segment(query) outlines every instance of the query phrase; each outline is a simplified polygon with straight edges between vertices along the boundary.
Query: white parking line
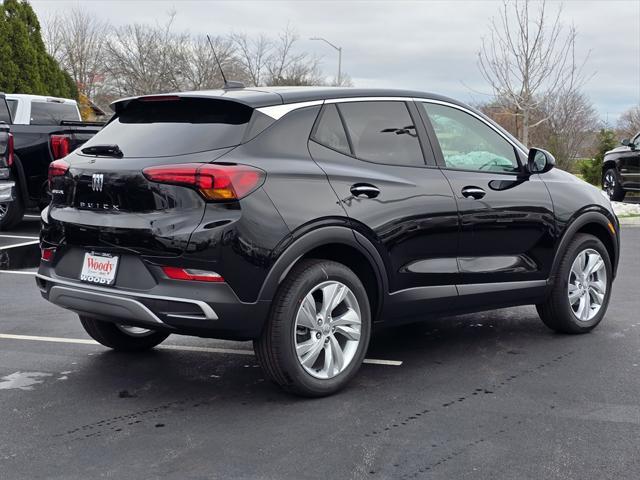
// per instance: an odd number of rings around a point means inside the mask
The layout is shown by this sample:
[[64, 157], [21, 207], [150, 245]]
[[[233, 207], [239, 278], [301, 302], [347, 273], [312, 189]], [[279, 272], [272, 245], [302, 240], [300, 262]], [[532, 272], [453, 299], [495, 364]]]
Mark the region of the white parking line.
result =
[[39, 237], [33, 236], [15, 235], [7, 234], [0, 234], [0, 238], [13, 238], [30, 239], [35, 240], [39, 239]]
[[10, 270], [0, 270], [0, 273], [18, 274], [25, 275], [35, 275], [38, 273], [35, 271], [28, 271]]
[[[80, 344], [89, 345], [99, 345], [99, 343], [93, 340], [72, 338], [35, 336], [26, 335], [0, 334], [0, 339], [35, 341], [58, 343]], [[210, 347], [171, 345], [158, 345], [157, 349], [171, 350], [201, 352], [242, 355], [254, 355], [253, 350], [233, 349]], [[394, 360], [370, 359], [365, 359], [364, 363], [370, 364], [392, 366], [401, 366], [403, 362]]]
[[35, 240], [33, 241], [25, 242], [17, 244], [14, 244], [6, 246], [0, 246], [0, 250], [5, 250], [15, 248], [22, 246], [37, 244], [39, 243], [39, 240]]

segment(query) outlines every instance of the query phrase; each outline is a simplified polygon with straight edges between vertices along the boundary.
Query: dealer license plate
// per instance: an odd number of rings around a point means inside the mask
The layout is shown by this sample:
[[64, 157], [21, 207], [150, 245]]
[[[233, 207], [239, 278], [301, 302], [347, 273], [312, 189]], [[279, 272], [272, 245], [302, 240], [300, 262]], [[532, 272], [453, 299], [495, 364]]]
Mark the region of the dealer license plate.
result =
[[114, 255], [95, 253], [91, 253], [85, 253], [84, 259], [80, 276], [80, 280], [83, 281], [103, 285], [112, 285], [115, 279], [119, 257]]

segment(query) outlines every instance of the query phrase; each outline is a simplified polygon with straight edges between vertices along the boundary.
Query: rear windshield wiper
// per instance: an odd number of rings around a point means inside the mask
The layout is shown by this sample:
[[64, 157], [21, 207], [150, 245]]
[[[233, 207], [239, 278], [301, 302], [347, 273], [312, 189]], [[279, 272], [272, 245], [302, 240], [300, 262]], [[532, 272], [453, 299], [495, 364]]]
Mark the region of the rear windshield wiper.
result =
[[119, 158], [123, 158], [123, 153], [120, 149], [118, 145], [114, 144], [109, 145], [95, 145], [83, 148], [81, 151], [85, 154], [90, 155], [109, 156]]

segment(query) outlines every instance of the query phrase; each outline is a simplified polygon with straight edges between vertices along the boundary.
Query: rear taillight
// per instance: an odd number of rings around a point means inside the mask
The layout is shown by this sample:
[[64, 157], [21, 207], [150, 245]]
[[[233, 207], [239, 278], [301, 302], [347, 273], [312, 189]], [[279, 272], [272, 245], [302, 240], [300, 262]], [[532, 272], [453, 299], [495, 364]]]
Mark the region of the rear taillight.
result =
[[70, 140], [68, 136], [64, 135], [51, 135], [50, 139], [50, 143], [53, 159], [56, 160], [64, 157], [70, 153]]
[[13, 134], [9, 133], [8, 135], [7, 156], [7, 166], [10, 167], [13, 165], [14, 159], [14, 139]]
[[205, 199], [214, 201], [237, 200], [243, 198], [256, 189], [264, 182], [265, 172], [257, 168], [243, 165], [196, 164], [178, 164], [144, 168], [143, 173], [147, 179], [153, 182], [185, 186], [197, 189]]
[[215, 272], [193, 269], [185, 269], [177, 267], [172, 267], [166, 266], [161, 268], [168, 278], [176, 280], [202, 281], [207, 282], [224, 282], [224, 278]]
[[69, 165], [66, 161], [62, 160], [57, 160], [50, 163], [49, 166], [48, 173], [49, 187], [51, 188], [52, 181], [55, 177], [64, 176], [69, 169]]
[[53, 259], [56, 249], [55, 247], [46, 247], [41, 248], [41, 260], [44, 261], [49, 262]]

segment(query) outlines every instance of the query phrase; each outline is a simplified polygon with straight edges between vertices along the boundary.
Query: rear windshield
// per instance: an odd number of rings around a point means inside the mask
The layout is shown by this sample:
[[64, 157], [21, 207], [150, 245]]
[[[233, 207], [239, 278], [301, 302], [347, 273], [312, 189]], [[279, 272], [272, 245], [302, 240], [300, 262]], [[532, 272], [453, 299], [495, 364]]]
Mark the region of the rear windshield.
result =
[[125, 157], [157, 157], [181, 155], [235, 146], [241, 143], [254, 109], [232, 101], [183, 97], [175, 100], [152, 101], [134, 100], [112, 121], [90, 140], [84, 146], [117, 144]]
[[34, 102], [31, 103], [30, 125], [59, 125], [61, 121], [79, 121], [80, 118], [77, 106], [71, 103], [43, 102]]

